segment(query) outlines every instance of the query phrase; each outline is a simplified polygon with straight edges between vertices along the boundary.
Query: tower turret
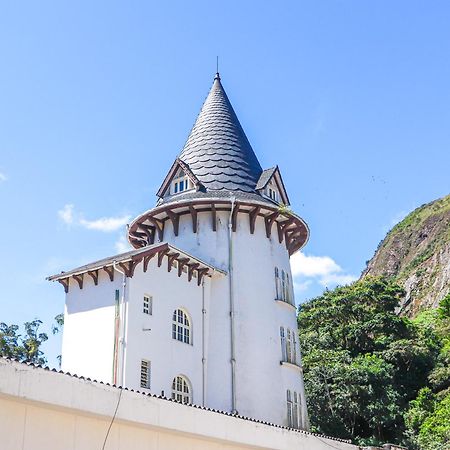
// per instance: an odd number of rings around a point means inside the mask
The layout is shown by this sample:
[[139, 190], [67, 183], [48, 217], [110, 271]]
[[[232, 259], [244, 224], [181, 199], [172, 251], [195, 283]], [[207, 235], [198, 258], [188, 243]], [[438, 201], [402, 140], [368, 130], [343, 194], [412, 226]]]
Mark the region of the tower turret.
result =
[[136, 249], [165, 241], [185, 250], [226, 272], [228, 277], [212, 281], [210, 288], [210, 305], [208, 313], [207, 354], [204, 370], [208, 402], [210, 406], [272, 421], [307, 428], [308, 423], [296, 322], [296, 312], [289, 256], [306, 244], [309, 233], [306, 223], [288, 208], [289, 200], [278, 166], [263, 171], [225, 92], [219, 74], [216, 74], [212, 87], [183, 148], [170, 169], [157, 194], [159, 198], [156, 206], [136, 218], [129, 227], [129, 241]]
[[306, 244], [309, 232], [306, 223], [288, 208], [289, 200], [278, 166], [263, 170], [239, 122], [217, 74], [210, 91], [183, 149], [170, 168], [157, 194], [158, 200], [155, 206], [137, 217], [128, 227], [128, 240], [135, 249], [48, 277], [63, 284], [66, 294], [65, 322], [63, 338], [62, 370], [131, 388], [166, 395], [177, 401], [193, 403], [291, 427], [307, 429], [308, 423], [292, 279], [289, 256]]

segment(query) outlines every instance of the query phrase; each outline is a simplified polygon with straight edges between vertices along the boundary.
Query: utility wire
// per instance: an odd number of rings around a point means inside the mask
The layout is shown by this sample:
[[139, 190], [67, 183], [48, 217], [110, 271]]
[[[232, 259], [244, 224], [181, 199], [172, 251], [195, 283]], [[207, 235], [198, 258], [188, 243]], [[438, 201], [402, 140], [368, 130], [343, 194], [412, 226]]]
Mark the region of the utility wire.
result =
[[103, 450], [105, 449], [105, 447], [110, 431], [115, 420], [118, 409], [121, 399], [123, 389], [120, 387], [119, 386], [120, 391], [116, 407], [112, 418], [107, 431], [103, 444], [102, 449]]

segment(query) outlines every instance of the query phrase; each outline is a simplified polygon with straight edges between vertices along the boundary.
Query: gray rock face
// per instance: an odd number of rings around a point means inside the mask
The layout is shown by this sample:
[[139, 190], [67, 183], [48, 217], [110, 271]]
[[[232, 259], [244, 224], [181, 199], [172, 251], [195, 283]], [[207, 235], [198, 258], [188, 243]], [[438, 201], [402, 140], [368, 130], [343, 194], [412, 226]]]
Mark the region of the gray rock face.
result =
[[413, 317], [423, 308], [437, 307], [441, 299], [450, 292], [450, 195], [422, 206], [414, 211], [392, 229], [381, 243], [374, 256], [369, 262], [363, 276], [372, 275], [376, 276], [380, 275], [396, 279], [401, 286], [406, 290], [406, 295], [400, 307], [400, 313]]

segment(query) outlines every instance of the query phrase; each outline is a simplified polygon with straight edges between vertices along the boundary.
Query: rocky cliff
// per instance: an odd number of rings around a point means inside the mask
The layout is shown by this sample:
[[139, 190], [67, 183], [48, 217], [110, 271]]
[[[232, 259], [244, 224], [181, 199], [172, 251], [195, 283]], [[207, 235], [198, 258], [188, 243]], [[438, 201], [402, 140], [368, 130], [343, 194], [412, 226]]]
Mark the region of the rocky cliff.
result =
[[395, 278], [406, 291], [406, 296], [400, 307], [400, 313], [413, 317], [421, 308], [436, 307], [441, 299], [450, 292], [450, 195], [417, 208], [391, 230], [380, 244], [374, 256], [369, 262], [362, 276], [371, 275], [381, 275]]

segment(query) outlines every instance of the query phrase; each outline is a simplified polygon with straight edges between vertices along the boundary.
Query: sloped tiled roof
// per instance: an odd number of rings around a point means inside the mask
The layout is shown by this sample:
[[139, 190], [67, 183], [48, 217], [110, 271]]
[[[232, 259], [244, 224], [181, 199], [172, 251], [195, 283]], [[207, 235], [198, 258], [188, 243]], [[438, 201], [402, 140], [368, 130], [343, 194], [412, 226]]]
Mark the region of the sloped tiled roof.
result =
[[278, 167], [274, 167], [269, 169], [265, 169], [262, 173], [259, 179], [255, 189], [259, 190], [260, 189], [264, 189], [270, 179], [273, 175], [277, 168]]
[[254, 193], [257, 182], [262, 172], [260, 164], [242, 128], [217, 74], [212, 87], [205, 101], [198, 117], [183, 149], [178, 158], [185, 162], [207, 191], [238, 191]]

